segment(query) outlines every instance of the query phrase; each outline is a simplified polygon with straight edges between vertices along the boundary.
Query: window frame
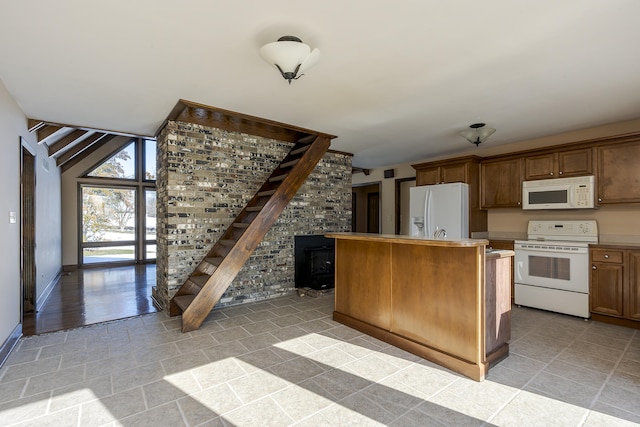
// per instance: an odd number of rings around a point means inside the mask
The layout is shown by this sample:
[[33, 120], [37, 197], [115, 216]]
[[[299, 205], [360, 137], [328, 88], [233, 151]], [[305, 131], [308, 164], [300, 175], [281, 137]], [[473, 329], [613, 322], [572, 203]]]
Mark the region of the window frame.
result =
[[[77, 180], [77, 247], [78, 267], [103, 267], [113, 265], [122, 265], [155, 263], [157, 259], [147, 259], [148, 246], [157, 244], [157, 239], [147, 239], [146, 220], [146, 199], [147, 191], [152, 189], [157, 195], [156, 180], [147, 179], [145, 175], [146, 146], [148, 141], [156, 141], [151, 138], [130, 138], [116, 148], [81, 174]], [[83, 187], [96, 187], [120, 189], [133, 189], [135, 193], [135, 240], [129, 241], [83, 242]], [[100, 166], [121, 150], [128, 146], [131, 142], [135, 142], [134, 179], [90, 176], [88, 174]], [[84, 248], [98, 247], [125, 246], [134, 245], [134, 260], [112, 261], [100, 263], [84, 263]]]

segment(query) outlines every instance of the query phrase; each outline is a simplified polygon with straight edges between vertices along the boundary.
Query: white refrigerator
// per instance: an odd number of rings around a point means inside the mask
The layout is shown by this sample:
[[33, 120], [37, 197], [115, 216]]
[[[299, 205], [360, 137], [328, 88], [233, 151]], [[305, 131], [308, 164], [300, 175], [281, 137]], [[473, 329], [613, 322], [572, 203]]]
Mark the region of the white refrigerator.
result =
[[417, 237], [448, 239], [463, 239], [469, 237], [468, 224], [469, 209], [468, 202], [468, 185], [464, 183], [450, 183], [415, 187], [410, 189], [410, 222], [409, 227], [411, 235]]

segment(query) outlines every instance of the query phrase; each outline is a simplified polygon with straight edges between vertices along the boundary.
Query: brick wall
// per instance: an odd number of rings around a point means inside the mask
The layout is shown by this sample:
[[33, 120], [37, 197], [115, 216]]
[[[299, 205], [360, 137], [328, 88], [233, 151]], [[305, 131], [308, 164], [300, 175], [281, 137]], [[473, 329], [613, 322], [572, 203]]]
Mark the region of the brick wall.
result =
[[[153, 296], [167, 308], [170, 299], [224, 231], [255, 193], [292, 146], [285, 142], [188, 123], [169, 121], [157, 138], [158, 156], [157, 197], [158, 201], [157, 256], [157, 282]], [[308, 235], [351, 230], [351, 156], [327, 152], [223, 296], [218, 306], [231, 305], [289, 294], [294, 290], [294, 271], [293, 244], [295, 235]]]

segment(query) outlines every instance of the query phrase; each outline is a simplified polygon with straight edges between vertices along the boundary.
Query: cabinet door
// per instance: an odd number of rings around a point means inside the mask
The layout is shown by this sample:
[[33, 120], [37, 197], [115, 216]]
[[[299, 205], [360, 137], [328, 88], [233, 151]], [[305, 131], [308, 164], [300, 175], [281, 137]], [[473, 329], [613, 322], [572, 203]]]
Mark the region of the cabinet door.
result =
[[640, 159], [640, 140], [629, 143], [601, 146], [597, 147], [597, 162], [598, 166], [597, 170], [598, 204], [616, 203], [635, 203], [640, 202], [640, 169], [638, 166], [638, 159]]
[[522, 158], [510, 159], [486, 162], [481, 163], [481, 207], [484, 209], [488, 208], [511, 207], [518, 207], [521, 205], [522, 183]]
[[590, 312], [612, 316], [622, 317], [623, 313], [623, 265], [619, 264], [601, 263], [592, 263], [590, 290]]
[[459, 164], [455, 164], [440, 166], [441, 182], [446, 183], [452, 183], [457, 182], [468, 183], [468, 178], [466, 172], [466, 163], [461, 163]]
[[593, 150], [592, 148], [585, 148], [576, 150], [564, 151], [557, 153], [557, 161], [558, 177], [565, 177], [591, 175], [593, 172], [593, 158], [592, 154]]
[[524, 161], [525, 165], [525, 180], [547, 179], [556, 177], [554, 173], [556, 169], [556, 154], [554, 153], [525, 157]]
[[629, 273], [627, 294], [625, 295], [626, 305], [625, 317], [635, 320], [640, 320], [640, 251], [629, 251]]
[[440, 172], [439, 167], [429, 168], [421, 169], [416, 172], [416, 185], [418, 186], [425, 185], [429, 185], [436, 184], [440, 182]]

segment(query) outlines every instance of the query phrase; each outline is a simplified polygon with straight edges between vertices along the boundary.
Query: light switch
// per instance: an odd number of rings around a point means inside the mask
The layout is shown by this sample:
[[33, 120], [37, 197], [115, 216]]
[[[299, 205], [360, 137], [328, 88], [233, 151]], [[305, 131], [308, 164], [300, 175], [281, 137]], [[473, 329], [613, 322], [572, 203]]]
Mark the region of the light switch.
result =
[[9, 223], [13, 223], [12, 224], [17, 222], [17, 218], [16, 213], [15, 211], [10, 211], [9, 214]]

